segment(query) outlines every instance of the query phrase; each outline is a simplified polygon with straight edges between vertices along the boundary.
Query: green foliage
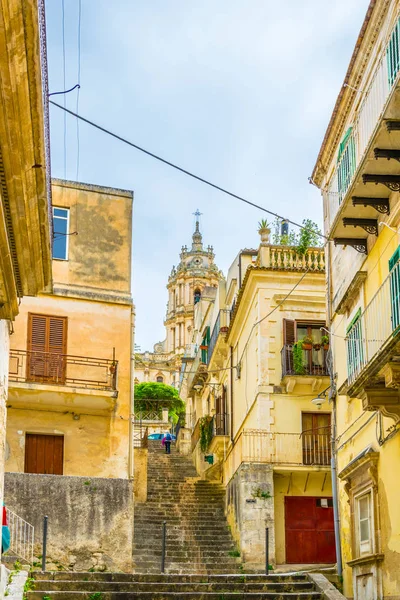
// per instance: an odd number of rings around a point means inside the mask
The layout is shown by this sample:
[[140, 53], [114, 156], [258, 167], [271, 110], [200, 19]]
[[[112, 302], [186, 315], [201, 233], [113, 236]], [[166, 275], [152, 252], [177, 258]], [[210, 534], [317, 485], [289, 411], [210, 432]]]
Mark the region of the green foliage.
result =
[[265, 219], [261, 219], [258, 224], [258, 226], [259, 230], [266, 229], [268, 229], [270, 227], [270, 223]]
[[266, 491], [259, 487], [252, 492], [253, 499], [254, 498], [268, 499], [272, 497], [269, 491]]
[[155, 406], [154, 400], [162, 401], [162, 405], [168, 408], [169, 415], [173, 422], [177, 423], [180, 414], [185, 413], [185, 403], [179, 396], [177, 388], [162, 383], [150, 382], [145, 382], [134, 385], [134, 395], [135, 411], [150, 411], [160, 409], [162, 408], [158, 402], [156, 409]]
[[235, 550], [230, 550], [228, 553], [229, 556], [234, 557], [240, 557], [240, 551], [237, 549], [233, 549]]
[[45, 595], [45, 596], [42, 597], [42, 600], [52, 600], [50, 596]]
[[323, 335], [321, 338], [321, 344], [326, 345], [324, 344], [329, 344], [329, 336], [327, 335]]
[[213, 430], [212, 417], [208, 415], [203, 417], [199, 419], [200, 437], [200, 448], [201, 452], [205, 453], [210, 445], [212, 438]]
[[305, 366], [303, 360], [303, 352], [302, 341], [297, 341], [293, 346], [293, 366], [294, 370], [297, 375], [301, 375], [305, 373]]
[[23, 591], [24, 593], [23, 598], [26, 599], [27, 597], [27, 592], [34, 590], [35, 584], [35, 579], [33, 578], [28, 577], [25, 582]]
[[281, 222], [277, 217], [274, 222], [274, 232], [272, 238], [273, 244], [285, 246], [293, 248], [297, 255], [303, 256], [309, 248], [322, 247], [322, 240], [321, 233], [316, 223], [309, 219], [304, 219], [302, 223], [302, 228], [298, 233], [290, 232], [286, 235], [281, 235]]
[[89, 600], [102, 600], [103, 598], [103, 594], [100, 592], [95, 592], [89, 596]]

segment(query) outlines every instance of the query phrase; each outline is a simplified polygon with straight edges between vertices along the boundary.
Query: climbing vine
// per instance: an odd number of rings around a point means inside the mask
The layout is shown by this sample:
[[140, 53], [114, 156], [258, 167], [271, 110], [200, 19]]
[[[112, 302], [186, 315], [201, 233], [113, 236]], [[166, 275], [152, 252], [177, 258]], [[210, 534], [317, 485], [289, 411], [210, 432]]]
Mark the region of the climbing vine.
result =
[[213, 424], [212, 417], [208, 415], [201, 418], [200, 419], [199, 427], [200, 431], [200, 448], [203, 453], [206, 452], [211, 442], [213, 435]]

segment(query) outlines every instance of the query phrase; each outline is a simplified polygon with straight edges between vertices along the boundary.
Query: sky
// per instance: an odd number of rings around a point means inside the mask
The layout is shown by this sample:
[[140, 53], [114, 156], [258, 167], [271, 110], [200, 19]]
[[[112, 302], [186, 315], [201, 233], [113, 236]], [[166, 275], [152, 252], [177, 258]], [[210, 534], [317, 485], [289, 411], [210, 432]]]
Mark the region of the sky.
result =
[[[66, 90], [78, 83], [80, 65], [79, 113], [131, 141], [235, 193], [295, 221], [311, 218], [322, 227], [322, 202], [319, 190], [308, 182], [370, 0], [129, 0], [81, 0], [80, 53], [78, 40], [79, 0], [46, 0], [46, 11], [50, 93], [64, 89], [64, 63]], [[64, 143], [64, 113], [55, 106], [50, 109], [52, 176], [134, 191], [132, 292], [136, 310], [136, 342], [142, 350], [152, 350], [154, 343], [165, 338], [163, 322], [167, 299], [166, 283], [173, 264], [178, 264], [181, 245], [190, 244], [194, 225], [193, 213], [199, 208], [204, 243], [214, 245], [217, 266], [225, 273], [240, 249], [258, 246], [257, 222], [268, 215], [188, 177], [81, 122], [79, 129], [79, 153], [76, 119], [67, 115]], [[65, 96], [67, 108], [77, 110], [77, 90]], [[63, 104], [63, 95], [52, 98]]]

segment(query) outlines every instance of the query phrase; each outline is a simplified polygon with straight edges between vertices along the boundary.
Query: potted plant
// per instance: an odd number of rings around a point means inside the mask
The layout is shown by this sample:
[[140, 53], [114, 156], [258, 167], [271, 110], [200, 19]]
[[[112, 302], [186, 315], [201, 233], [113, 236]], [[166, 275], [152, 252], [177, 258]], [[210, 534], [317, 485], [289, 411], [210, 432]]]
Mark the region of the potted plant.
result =
[[323, 335], [321, 338], [321, 342], [325, 351], [329, 350], [329, 336], [327, 335]]
[[317, 351], [319, 351], [321, 348], [321, 343], [317, 342], [319, 343], [313, 343], [313, 349]]
[[303, 349], [302, 342], [298, 340], [293, 346], [293, 368], [296, 375], [302, 375], [305, 373], [305, 369], [303, 359]]
[[200, 350], [206, 350], [208, 349], [208, 345], [203, 345], [205, 344], [201, 345], [200, 346]]
[[258, 231], [260, 235], [262, 244], [263, 243], [269, 243], [270, 233], [271, 233], [270, 226], [266, 219], [261, 219], [258, 224]]
[[313, 346], [313, 338], [310, 336], [305, 336], [302, 340], [302, 346], [303, 350], [311, 350]]

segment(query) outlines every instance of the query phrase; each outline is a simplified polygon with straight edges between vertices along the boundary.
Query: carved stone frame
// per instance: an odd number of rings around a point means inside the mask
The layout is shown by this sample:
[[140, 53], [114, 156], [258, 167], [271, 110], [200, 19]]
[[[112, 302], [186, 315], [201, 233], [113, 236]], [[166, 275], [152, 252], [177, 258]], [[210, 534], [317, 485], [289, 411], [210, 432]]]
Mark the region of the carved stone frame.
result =
[[[368, 447], [344, 468], [339, 474], [339, 478], [344, 482], [350, 508], [350, 517], [352, 538], [351, 542], [352, 560], [347, 563], [352, 569], [353, 578], [354, 600], [358, 600], [357, 590], [362, 586], [362, 582], [372, 577], [373, 583], [373, 600], [382, 600], [383, 596], [381, 568], [380, 566], [384, 556], [381, 550], [379, 504], [378, 487], [378, 467], [379, 453]], [[367, 493], [371, 493], [371, 515], [372, 519], [371, 526], [372, 553], [367, 554], [361, 554], [359, 549], [357, 532], [358, 522], [357, 502], [360, 497]]]

